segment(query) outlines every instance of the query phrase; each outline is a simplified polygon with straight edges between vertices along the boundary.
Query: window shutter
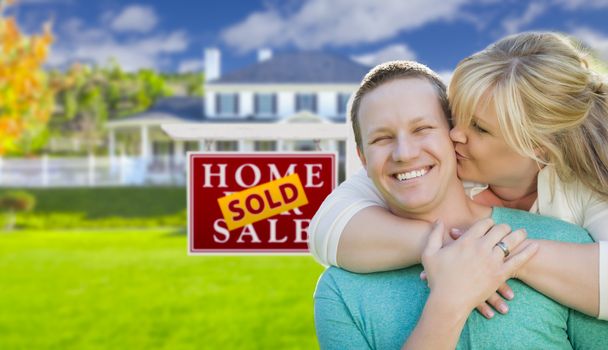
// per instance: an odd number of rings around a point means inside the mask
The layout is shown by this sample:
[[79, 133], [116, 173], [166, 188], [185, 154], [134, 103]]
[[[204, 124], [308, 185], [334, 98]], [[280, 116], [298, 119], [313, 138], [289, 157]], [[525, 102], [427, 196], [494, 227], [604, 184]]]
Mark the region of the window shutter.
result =
[[274, 94], [272, 96], [272, 114], [275, 115], [277, 114], [277, 96], [278, 95]]
[[312, 111], [313, 113], [317, 113], [317, 96], [316, 94], [312, 94]]
[[259, 101], [260, 95], [256, 93], [255, 95], [254, 93], [254, 112], [255, 114], [259, 114]]
[[297, 113], [300, 109], [300, 96], [301, 95], [297, 94], [295, 96], [295, 102], [296, 106], [295, 106], [296, 108], [295, 109]]
[[222, 114], [221, 113], [221, 108], [220, 104], [221, 100], [221, 97], [219, 93], [216, 93], [215, 100], [215, 111], [216, 115]]
[[235, 115], [239, 115], [239, 95], [240, 94], [236, 93], [233, 95], [235, 96], [234, 101], [235, 105], [234, 112], [235, 110]]

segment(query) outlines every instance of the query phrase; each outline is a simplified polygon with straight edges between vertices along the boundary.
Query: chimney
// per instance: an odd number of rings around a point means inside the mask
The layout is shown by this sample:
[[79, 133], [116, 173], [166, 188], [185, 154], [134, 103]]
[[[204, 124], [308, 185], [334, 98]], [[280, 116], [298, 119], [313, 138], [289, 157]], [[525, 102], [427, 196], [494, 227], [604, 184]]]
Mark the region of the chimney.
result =
[[205, 80], [207, 82], [213, 80], [219, 79], [221, 75], [221, 54], [219, 49], [215, 48], [206, 48], [204, 52], [204, 58]]
[[262, 62], [272, 58], [273, 54], [272, 50], [268, 48], [263, 48], [258, 50], [258, 62]]

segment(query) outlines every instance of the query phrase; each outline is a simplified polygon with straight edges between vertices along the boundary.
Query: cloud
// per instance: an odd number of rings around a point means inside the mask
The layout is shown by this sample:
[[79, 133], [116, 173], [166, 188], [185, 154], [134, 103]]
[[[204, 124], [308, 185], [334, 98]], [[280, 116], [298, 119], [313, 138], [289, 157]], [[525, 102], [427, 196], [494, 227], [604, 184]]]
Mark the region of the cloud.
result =
[[506, 34], [512, 34], [520, 31], [524, 27], [530, 24], [547, 10], [547, 6], [545, 4], [533, 2], [534, 3], [530, 3], [525, 11], [522, 15], [515, 17], [510, 17], [506, 19], [502, 22], [502, 25], [505, 30]]
[[572, 32], [573, 35], [591, 47], [603, 60], [608, 61], [608, 36], [588, 28], [583, 27], [576, 30]]
[[558, 5], [568, 10], [575, 10], [583, 8], [586, 9], [595, 9], [604, 8], [608, 7], [608, 0], [554, 0], [553, 2]]
[[292, 45], [300, 49], [317, 49], [327, 46], [345, 46], [375, 42], [391, 38], [402, 31], [418, 28], [432, 22], [458, 20], [461, 7], [469, 0], [411, 0], [406, 2], [399, 0], [371, 1], [357, 0], [335, 0], [330, 2], [323, 0], [310, 0], [294, 11], [282, 13], [280, 8], [270, 7], [263, 11], [254, 12], [242, 21], [231, 26], [222, 31], [220, 36], [224, 43], [240, 52], [248, 52], [261, 47], [276, 47]]
[[370, 66], [374, 66], [383, 62], [394, 60], [415, 60], [416, 56], [415, 52], [410, 49], [407, 45], [403, 44], [394, 44], [386, 47], [378, 51], [359, 55], [351, 56], [353, 60], [365, 65]]
[[153, 8], [148, 6], [135, 5], [131, 5], [126, 7], [115, 17], [111, 19], [110, 26], [112, 29], [118, 32], [131, 32], [146, 33], [155, 28], [158, 22], [158, 18]]
[[50, 66], [60, 67], [71, 64], [76, 61], [101, 65], [107, 64], [112, 58], [116, 59], [125, 70], [132, 71], [144, 68], [162, 69], [167, 63], [167, 55], [186, 51], [190, 42], [186, 33], [179, 30], [167, 33], [160, 33], [132, 36], [118, 35], [102, 27], [87, 26], [83, 21], [77, 18], [72, 18], [64, 21], [56, 35], [58, 37], [52, 48], [48, 62]]
[[202, 71], [204, 67], [204, 63], [203, 59], [191, 59], [189, 60], [185, 60], [181, 61], [178, 67], [178, 72], [180, 73], [197, 72]]

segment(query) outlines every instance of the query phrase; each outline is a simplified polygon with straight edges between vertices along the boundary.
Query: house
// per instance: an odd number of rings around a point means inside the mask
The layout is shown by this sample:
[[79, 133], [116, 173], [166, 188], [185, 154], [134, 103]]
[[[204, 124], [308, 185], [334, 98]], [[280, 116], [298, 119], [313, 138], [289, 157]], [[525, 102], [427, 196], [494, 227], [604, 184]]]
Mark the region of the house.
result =
[[[250, 66], [222, 75], [221, 70], [221, 53], [217, 48], [205, 49], [205, 65], [206, 81], [204, 98], [174, 97], [159, 100], [150, 110], [123, 119], [107, 122], [110, 163], [114, 164], [119, 153], [129, 152], [140, 158], [140, 168], [152, 175], [156, 170], [165, 172], [175, 168], [182, 168], [185, 152], [189, 150], [230, 151], [297, 151], [316, 150], [333, 151], [345, 155], [345, 143], [337, 135], [342, 135], [346, 129], [345, 116], [350, 96], [356, 89], [369, 68], [345, 57], [323, 52], [294, 52], [274, 55], [269, 49], [258, 51], [258, 61]], [[161, 127], [166, 125], [207, 131], [182, 140], [170, 138]], [[302, 133], [297, 137], [285, 137], [289, 133], [280, 131], [303, 129], [312, 124], [321, 124], [337, 130], [324, 136], [314, 133]], [[259, 137], [251, 136], [245, 137], [235, 131], [249, 125], [269, 125], [274, 124], [272, 133], [258, 133]], [[127, 133], [136, 136], [129, 139], [138, 139], [137, 146], [121, 143], [120, 135]], [[148, 176], [138, 176], [145, 182]]]

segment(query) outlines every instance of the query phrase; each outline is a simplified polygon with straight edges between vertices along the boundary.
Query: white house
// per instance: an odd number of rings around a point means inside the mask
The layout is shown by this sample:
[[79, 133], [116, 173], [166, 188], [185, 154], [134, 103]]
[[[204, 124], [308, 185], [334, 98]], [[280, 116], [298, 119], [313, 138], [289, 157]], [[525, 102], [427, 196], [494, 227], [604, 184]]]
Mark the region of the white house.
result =
[[[107, 123], [109, 157], [63, 158], [44, 156], [39, 159], [0, 159], [0, 186], [79, 186], [161, 184], [183, 184], [186, 180], [185, 152], [189, 150], [232, 151], [294, 151], [315, 150], [334, 151], [340, 154], [341, 178], [344, 177], [344, 156], [356, 158], [352, 141], [345, 142], [350, 129], [345, 117], [347, 105], [350, 97], [369, 68], [344, 57], [322, 52], [298, 52], [273, 55], [268, 49], [258, 51], [258, 61], [242, 69], [221, 74], [221, 52], [217, 49], [205, 49], [205, 68], [206, 78], [204, 98], [176, 97], [161, 99], [147, 111]], [[359, 164], [355, 159], [348, 164]]]

